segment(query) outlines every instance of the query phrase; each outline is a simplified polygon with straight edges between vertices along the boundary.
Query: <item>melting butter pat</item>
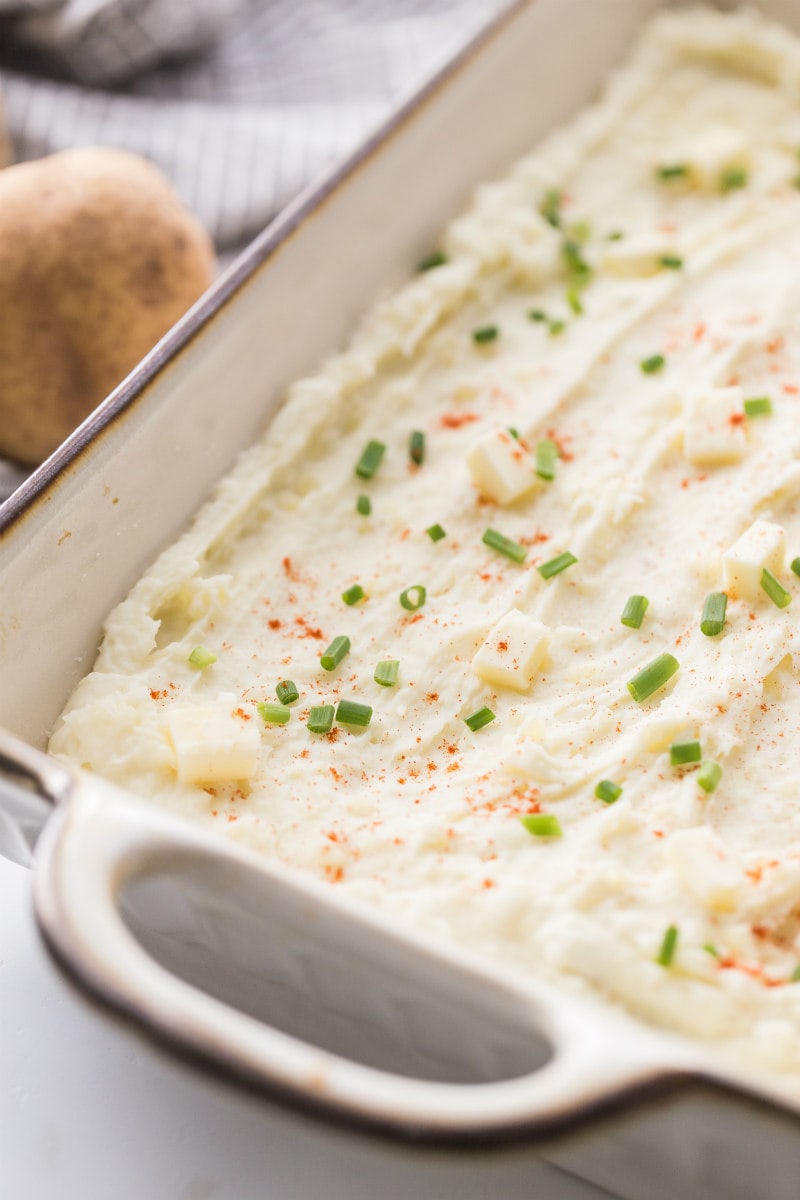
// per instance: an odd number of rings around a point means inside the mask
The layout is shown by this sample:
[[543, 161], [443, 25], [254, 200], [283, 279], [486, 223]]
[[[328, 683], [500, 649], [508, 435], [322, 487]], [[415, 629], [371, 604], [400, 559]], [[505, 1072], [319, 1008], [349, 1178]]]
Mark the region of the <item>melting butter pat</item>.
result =
[[687, 165], [691, 182], [697, 187], [706, 191], [717, 192], [725, 190], [725, 179], [728, 172], [740, 170], [747, 172], [751, 165], [752, 157], [748, 140], [742, 131], [729, 125], [718, 123], [709, 125], [703, 130], [698, 130], [684, 149], [678, 149], [669, 161]]
[[683, 444], [685, 457], [691, 464], [699, 466], [715, 466], [738, 461], [743, 457], [746, 447], [745, 422], [742, 391], [737, 386], [714, 389], [689, 397], [685, 403]]
[[467, 455], [467, 464], [473, 482], [483, 496], [500, 504], [508, 504], [529, 491], [538, 483], [535, 458], [523, 445], [506, 430], [500, 429], [491, 432], [470, 448]]
[[602, 267], [610, 273], [623, 278], [646, 277], [654, 275], [664, 270], [664, 258], [681, 259], [673, 241], [658, 233], [645, 233], [640, 235], [632, 234], [609, 244], [604, 251], [602, 259]]
[[257, 769], [261, 739], [256, 726], [234, 715], [230, 703], [187, 707], [175, 710], [168, 716], [168, 731], [175, 753], [178, 779], [185, 783], [205, 783], [247, 779], [252, 777]]
[[725, 848], [708, 826], [699, 826], [691, 829], [679, 830], [671, 835], [666, 851], [668, 860], [683, 889], [705, 907], [714, 912], [734, 912], [741, 899], [742, 883], [742, 873], [739, 867], [726, 856]]
[[540, 666], [549, 643], [549, 631], [545, 625], [516, 609], [512, 609], [495, 625], [473, 659], [473, 670], [484, 681], [494, 686], [507, 687], [520, 692], [527, 690]]
[[765, 567], [777, 576], [783, 571], [786, 553], [786, 538], [784, 529], [780, 525], [758, 519], [749, 528], [723, 555], [723, 587], [734, 596], [752, 601], [761, 596], [760, 585], [762, 572]]

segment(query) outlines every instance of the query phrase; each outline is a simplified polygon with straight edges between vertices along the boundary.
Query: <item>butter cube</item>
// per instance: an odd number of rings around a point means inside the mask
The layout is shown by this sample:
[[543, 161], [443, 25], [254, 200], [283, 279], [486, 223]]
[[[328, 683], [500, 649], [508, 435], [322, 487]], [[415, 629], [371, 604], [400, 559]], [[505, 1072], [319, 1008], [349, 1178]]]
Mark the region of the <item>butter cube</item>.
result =
[[511, 609], [494, 627], [474, 657], [472, 665], [475, 673], [486, 682], [494, 686], [507, 687], [519, 692], [527, 691], [543, 659], [549, 640], [549, 631], [545, 625], [516, 609]]
[[731, 595], [753, 601], [761, 595], [760, 584], [762, 570], [766, 568], [776, 575], [780, 575], [784, 567], [786, 551], [786, 538], [784, 529], [779, 525], [758, 519], [750, 527], [723, 555], [723, 586]]
[[168, 731], [175, 753], [178, 778], [183, 783], [219, 782], [246, 779], [253, 776], [257, 768], [261, 740], [256, 725], [235, 716], [229, 703], [218, 703], [211, 705], [178, 708], [168, 716]]
[[467, 455], [467, 463], [472, 480], [483, 496], [500, 504], [509, 504], [538, 484], [535, 458], [523, 445], [506, 430], [498, 429], [488, 434], [470, 448]]
[[746, 449], [746, 438], [742, 390], [737, 387], [721, 387], [702, 392], [688, 398], [684, 410], [683, 448], [686, 459], [695, 466], [715, 466], [740, 461]]
[[602, 256], [602, 265], [605, 270], [619, 277], [642, 277], [651, 276], [665, 269], [661, 260], [665, 257], [680, 257], [674, 242], [661, 233], [631, 234], [617, 241], [609, 243]]

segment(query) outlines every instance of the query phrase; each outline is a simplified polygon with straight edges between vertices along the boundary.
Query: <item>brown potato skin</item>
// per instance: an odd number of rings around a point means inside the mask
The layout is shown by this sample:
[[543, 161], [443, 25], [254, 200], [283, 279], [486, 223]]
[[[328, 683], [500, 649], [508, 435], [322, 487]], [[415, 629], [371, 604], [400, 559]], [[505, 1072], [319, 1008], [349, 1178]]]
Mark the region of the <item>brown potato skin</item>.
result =
[[27, 465], [41, 461], [88, 415], [208, 286], [214, 273], [213, 244], [197, 220], [188, 212], [163, 174], [138, 155], [108, 148], [90, 147], [61, 152], [31, 163], [8, 167], [0, 173], [0, 453]]

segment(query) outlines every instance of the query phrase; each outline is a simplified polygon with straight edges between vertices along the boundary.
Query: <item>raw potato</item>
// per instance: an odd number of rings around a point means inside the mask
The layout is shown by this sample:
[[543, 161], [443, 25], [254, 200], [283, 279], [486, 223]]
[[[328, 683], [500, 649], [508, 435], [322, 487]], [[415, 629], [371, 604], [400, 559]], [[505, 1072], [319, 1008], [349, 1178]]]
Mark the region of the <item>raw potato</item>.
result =
[[214, 260], [212, 243], [196, 219], [185, 208], [169, 183], [153, 165], [133, 154], [106, 148], [84, 148], [57, 153], [35, 162], [8, 167], [0, 173], [0, 411], [0, 453], [30, 465], [44, 459], [122, 379], [211, 282]]

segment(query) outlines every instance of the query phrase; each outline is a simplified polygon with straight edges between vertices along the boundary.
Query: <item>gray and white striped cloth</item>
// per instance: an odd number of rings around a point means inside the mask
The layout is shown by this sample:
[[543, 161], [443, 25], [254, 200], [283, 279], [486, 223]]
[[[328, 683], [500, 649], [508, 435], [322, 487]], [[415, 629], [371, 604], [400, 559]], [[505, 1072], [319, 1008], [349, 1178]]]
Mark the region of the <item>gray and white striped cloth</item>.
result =
[[[171, 178], [183, 200], [211, 232], [223, 260], [243, 246], [300, 188], [364, 137], [397, 98], [458, 47], [500, 6], [500, 0], [0, 0], [0, 81], [15, 161], [24, 161], [77, 145], [109, 145], [133, 150], [152, 160]], [[0, 502], [20, 482], [23, 473], [0, 458]]]

